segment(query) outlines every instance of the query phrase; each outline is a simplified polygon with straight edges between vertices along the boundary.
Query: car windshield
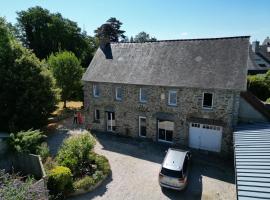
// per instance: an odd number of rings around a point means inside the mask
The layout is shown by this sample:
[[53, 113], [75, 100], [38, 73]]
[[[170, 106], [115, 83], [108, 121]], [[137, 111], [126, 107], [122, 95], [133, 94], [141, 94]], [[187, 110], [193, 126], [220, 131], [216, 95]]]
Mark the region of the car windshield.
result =
[[165, 175], [166, 176], [177, 178], [183, 178], [182, 173], [182, 171], [178, 171], [164, 168], [161, 169], [161, 174]]

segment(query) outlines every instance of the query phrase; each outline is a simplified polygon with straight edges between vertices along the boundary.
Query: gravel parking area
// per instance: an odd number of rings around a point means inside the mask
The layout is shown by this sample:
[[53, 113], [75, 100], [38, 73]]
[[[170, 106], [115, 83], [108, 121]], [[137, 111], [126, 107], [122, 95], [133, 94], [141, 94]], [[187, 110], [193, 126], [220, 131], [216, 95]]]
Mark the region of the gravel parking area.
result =
[[158, 183], [158, 174], [160, 169], [160, 165], [164, 157], [167, 147], [151, 142], [147, 142], [113, 135], [109, 133], [97, 133], [96, 135], [99, 142], [97, 143], [95, 151], [104, 155], [109, 159], [112, 170], [112, 176], [107, 179], [101, 186], [94, 191], [90, 193], [71, 198], [77, 200], [86, 200], [90, 199], [101, 200], [125, 200], [132, 199], [136, 200], [177, 199], [212, 199], [216, 200], [221, 199], [236, 199], [233, 168], [232, 165], [229, 165], [223, 161], [216, 158], [208, 158], [208, 155], [204, 155], [194, 156], [188, 186], [186, 190], [181, 192], [169, 190], [161, 190], [161, 189]]

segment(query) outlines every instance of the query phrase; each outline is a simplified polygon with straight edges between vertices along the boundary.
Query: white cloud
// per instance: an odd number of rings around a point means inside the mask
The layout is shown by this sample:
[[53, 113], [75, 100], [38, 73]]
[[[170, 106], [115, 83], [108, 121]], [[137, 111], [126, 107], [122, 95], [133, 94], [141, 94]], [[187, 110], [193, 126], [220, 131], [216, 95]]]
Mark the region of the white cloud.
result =
[[183, 36], [187, 36], [189, 34], [187, 32], [183, 32], [179, 35]]

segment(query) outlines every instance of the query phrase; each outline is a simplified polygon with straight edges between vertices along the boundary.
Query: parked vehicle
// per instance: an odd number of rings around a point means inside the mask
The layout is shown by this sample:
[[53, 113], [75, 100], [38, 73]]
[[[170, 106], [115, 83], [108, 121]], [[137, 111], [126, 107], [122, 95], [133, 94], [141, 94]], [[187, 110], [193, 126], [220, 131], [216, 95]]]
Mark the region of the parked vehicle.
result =
[[161, 187], [164, 187], [176, 190], [183, 190], [187, 185], [188, 173], [189, 175], [191, 160], [191, 153], [188, 151], [178, 149], [170, 148], [169, 148], [162, 164], [162, 166], [159, 175], [159, 183]]

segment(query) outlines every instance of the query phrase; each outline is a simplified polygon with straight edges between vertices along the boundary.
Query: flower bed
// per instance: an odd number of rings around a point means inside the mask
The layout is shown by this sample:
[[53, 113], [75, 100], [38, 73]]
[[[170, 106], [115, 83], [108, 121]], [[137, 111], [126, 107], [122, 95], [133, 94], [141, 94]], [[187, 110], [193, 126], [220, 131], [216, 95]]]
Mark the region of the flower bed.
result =
[[94, 146], [96, 142], [94, 137], [87, 131], [70, 137], [65, 140], [64, 141], [55, 159], [50, 158], [46, 161], [45, 165], [48, 175], [48, 187], [51, 195], [59, 196], [59, 194], [65, 197], [70, 195], [79, 194], [93, 190], [98, 185], [110, 174], [110, 166], [107, 158], [101, 155], [96, 154], [93, 150]]

